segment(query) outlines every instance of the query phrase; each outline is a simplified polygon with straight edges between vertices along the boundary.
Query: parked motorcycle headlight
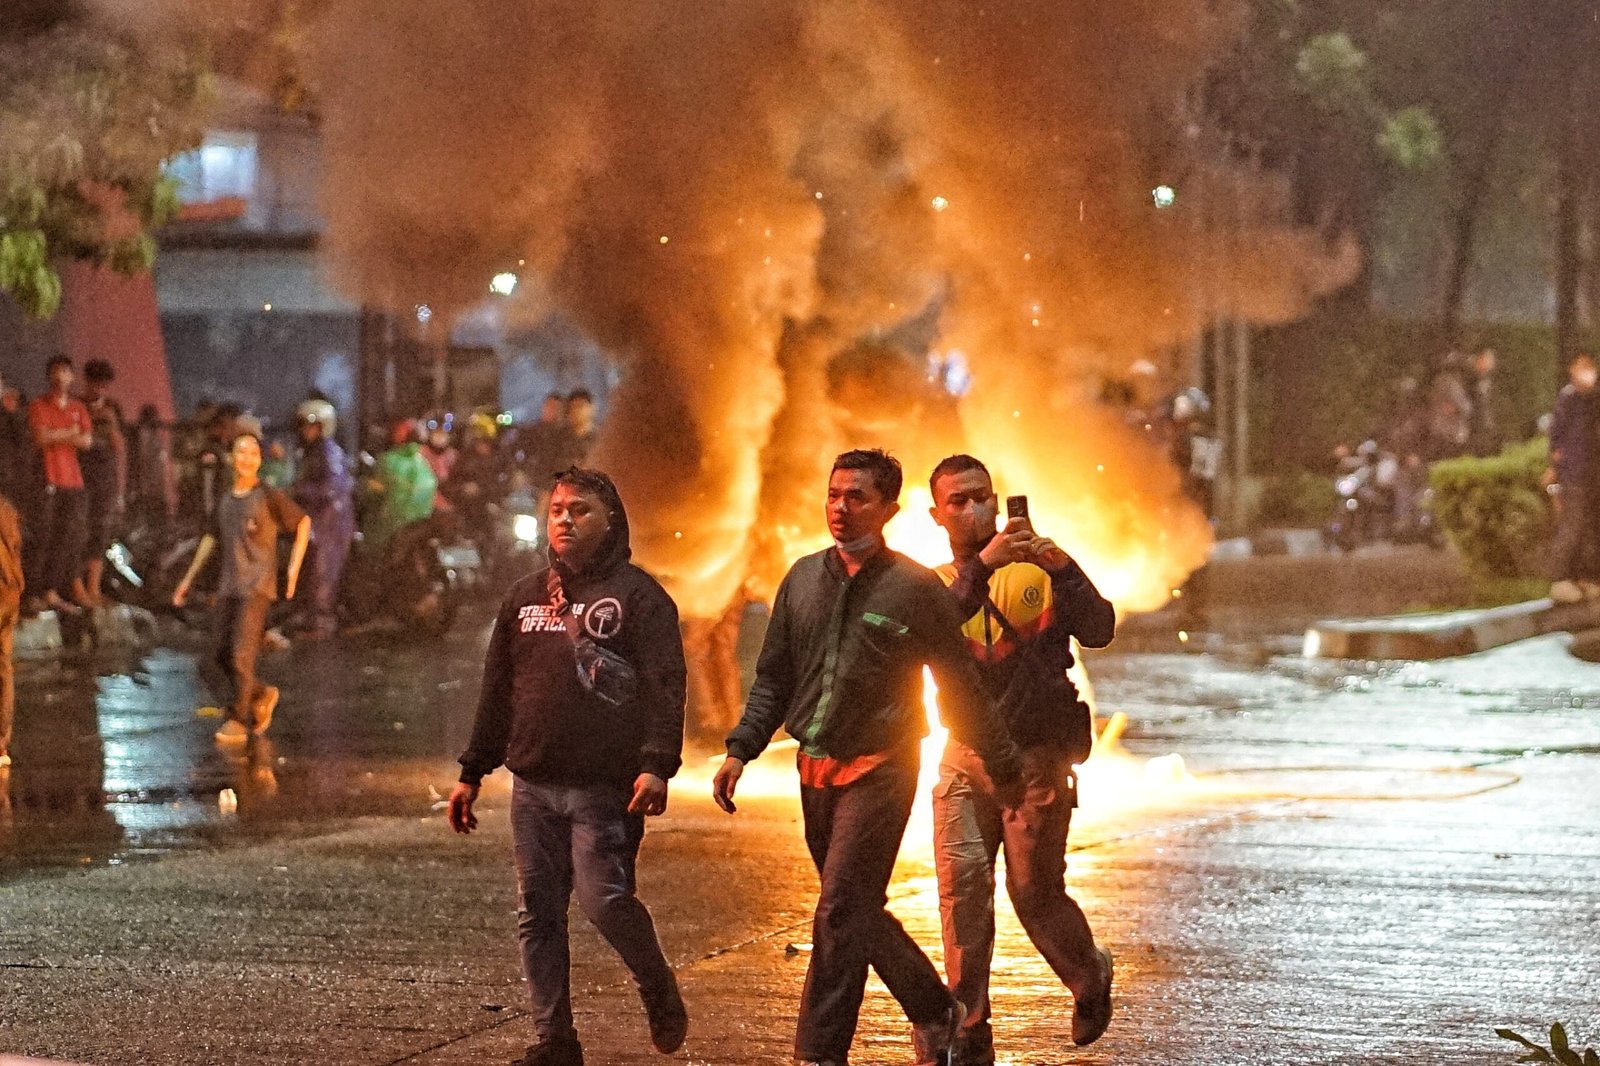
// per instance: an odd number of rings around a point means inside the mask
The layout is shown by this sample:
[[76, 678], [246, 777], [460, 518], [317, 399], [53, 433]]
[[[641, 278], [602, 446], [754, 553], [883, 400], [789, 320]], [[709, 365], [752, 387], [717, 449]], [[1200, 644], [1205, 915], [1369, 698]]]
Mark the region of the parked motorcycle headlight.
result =
[[106, 558], [117, 572], [135, 588], [144, 588], [144, 582], [132, 568], [132, 555], [121, 542], [114, 542], [105, 552]]
[[513, 521], [513, 534], [519, 541], [529, 544], [537, 543], [540, 536], [540, 527], [538, 518], [530, 514], [515, 514]]

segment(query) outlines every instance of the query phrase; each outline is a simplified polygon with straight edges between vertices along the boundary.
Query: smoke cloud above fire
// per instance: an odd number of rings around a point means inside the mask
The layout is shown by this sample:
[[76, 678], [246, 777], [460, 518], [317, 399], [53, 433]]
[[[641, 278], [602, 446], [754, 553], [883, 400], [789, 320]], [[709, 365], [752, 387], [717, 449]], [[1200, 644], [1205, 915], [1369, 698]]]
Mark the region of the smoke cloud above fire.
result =
[[[1349, 275], [1349, 256], [1287, 226], [1236, 224], [1225, 248], [1180, 211], [1156, 212], [1149, 193], [1185, 155], [1167, 149], [1172, 116], [1238, 14], [1217, 0], [706, 0], [686, 4], [609, 0], [327, 0], [301, 6], [300, 64], [317, 95], [326, 145], [327, 240], [343, 284], [360, 299], [394, 306], [466, 307], [481, 301], [487, 277], [521, 261], [543, 307], [558, 308], [619, 360], [623, 373], [596, 456], [628, 497], [639, 559], [664, 580], [689, 616], [714, 617], [743, 584], [766, 594], [794, 555], [825, 543], [821, 502], [831, 456], [849, 446], [885, 446], [903, 459], [912, 487], [943, 454], [966, 449], [990, 463], [1001, 492], [1027, 492], [1040, 530], [1058, 538], [1125, 609], [1153, 609], [1206, 557], [1210, 530], [1159, 451], [1097, 400], [1101, 381], [1161, 346], [1193, 337], [1217, 308], [1258, 321], [1289, 319]], [[971, 371], [971, 391], [958, 401], [928, 375], [929, 358], [954, 354]], [[150, 23], [160, 3], [102, 0], [102, 9]], [[235, 21], [261, 11], [242, 0], [211, 12]]]

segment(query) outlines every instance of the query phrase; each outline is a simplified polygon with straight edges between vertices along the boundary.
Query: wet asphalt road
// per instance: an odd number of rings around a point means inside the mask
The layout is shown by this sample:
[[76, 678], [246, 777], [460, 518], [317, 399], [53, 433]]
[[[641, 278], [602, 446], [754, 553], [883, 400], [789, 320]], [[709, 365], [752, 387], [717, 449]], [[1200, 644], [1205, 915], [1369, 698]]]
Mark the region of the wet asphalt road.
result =
[[[441, 640], [422, 642], [371, 636], [310, 643], [263, 656], [262, 678], [281, 687], [284, 699], [268, 735], [245, 746], [219, 745], [211, 736], [221, 720], [196, 662], [207, 650], [205, 634], [165, 624], [169, 645], [144, 656], [121, 654], [36, 660], [22, 664], [9, 791], [0, 784], [0, 825], [9, 820], [9, 836], [0, 847], [0, 880], [40, 868], [130, 860], [180, 849], [326, 826], [330, 819], [427, 812], [435, 789], [454, 782], [454, 760], [470, 734], [488, 614], [484, 608]], [[219, 796], [227, 788], [238, 801], [233, 817], [219, 809]]]
[[[1091, 765], [1073, 838], [1072, 888], [1119, 959], [1119, 1018], [1105, 1041], [1084, 1053], [1065, 1042], [1070, 1006], [1003, 906], [996, 1003], [1001, 1063], [1510, 1063], [1515, 1051], [1491, 1035], [1498, 1024], [1530, 1032], [1565, 1019], [1582, 1045], [1600, 1038], [1600, 668], [1572, 658], [1565, 637], [1549, 637], [1454, 662], [1382, 666], [1311, 662], [1284, 653], [1293, 641], [1192, 643], [1094, 659], [1101, 707], [1130, 715], [1129, 757]], [[486, 792], [483, 839], [451, 839], [434, 807], [469, 729], [485, 621], [425, 647], [352, 641], [291, 650], [264, 667], [286, 694], [269, 742], [234, 757], [209, 738], [216, 720], [198, 717], [192, 651], [164, 650], [137, 663], [33, 664], [26, 672], [0, 852], [0, 1048], [87, 1062], [477, 1063], [507, 1060], [528, 1040], [511, 947], [503, 780]], [[799, 836], [791, 770], [780, 755], [763, 761], [741, 816], [726, 819], [704, 799], [705, 765], [691, 766], [647, 841], [642, 882], [697, 1017], [687, 1059], [731, 1065], [785, 1061], [814, 885]], [[647, 1063], [637, 1007], [614, 960], [575, 922], [580, 1019], [593, 1063]], [[921, 943], [937, 947], [937, 915], [923, 826], [913, 825], [892, 904]], [[869, 997], [855, 1063], [866, 1066], [907, 1061], [903, 1023], [881, 989]], [[218, 809], [222, 788], [235, 790], [237, 812]]]

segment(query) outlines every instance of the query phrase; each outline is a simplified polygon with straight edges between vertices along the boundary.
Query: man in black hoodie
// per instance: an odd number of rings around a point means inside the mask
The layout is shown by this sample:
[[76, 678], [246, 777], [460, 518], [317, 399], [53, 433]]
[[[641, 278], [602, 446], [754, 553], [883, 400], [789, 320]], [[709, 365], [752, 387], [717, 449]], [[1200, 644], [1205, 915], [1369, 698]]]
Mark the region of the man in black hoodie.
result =
[[900, 463], [881, 451], [857, 450], [838, 456], [830, 477], [826, 518], [836, 546], [797, 561], [779, 586], [744, 717], [727, 739], [727, 757], [714, 782], [714, 798], [729, 813], [743, 766], [766, 748], [781, 723], [797, 741], [805, 837], [821, 879], [810, 962], [801, 1001], [795, 1049], [797, 1059], [813, 1066], [845, 1066], [852, 1043], [870, 964], [912, 1021], [917, 1062], [947, 1066], [965, 1009], [948, 991], [932, 964], [886, 908], [886, 891], [915, 798], [922, 738], [928, 733], [922, 697], [922, 666], [933, 669], [947, 726], [978, 753], [1001, 787], [1020, 778], [1015, 749], [981, 694], [977, 669], [962, 640], [956, 604], [935, 574], [887, 548], [881, 530], [897, 511], [902, 478]]
[[609, 476], [575, 467], [558, 475], [547, 511], [554, 564], [513, 584], [498, 614], [487, 654], [479, 710], [459, 782], [448, 804], [454, 830], [469, 834], [478, 824], [472, 810], [482, 778], [503, 762], [514, 774], [511, 819], [520, 896], [519, 939], [538, 1041], [520, 1061], [521, 1066], [582, 1066], [583, 1059], [571, 1012], [567, 920], [569, 900], [575, 890], [581, 909], [627, 964], [640, 988], [655, 1049], [667, 1055], [682, 1047], [687, 1024], [685, 1008], [648, 911], [635, 895], [635, 866], [646, 817], [665, 812], [669, 780], [680, 768], [686, 671], [675, 604], [660, 585], [630, 560], [629, 527], [622, 502]]

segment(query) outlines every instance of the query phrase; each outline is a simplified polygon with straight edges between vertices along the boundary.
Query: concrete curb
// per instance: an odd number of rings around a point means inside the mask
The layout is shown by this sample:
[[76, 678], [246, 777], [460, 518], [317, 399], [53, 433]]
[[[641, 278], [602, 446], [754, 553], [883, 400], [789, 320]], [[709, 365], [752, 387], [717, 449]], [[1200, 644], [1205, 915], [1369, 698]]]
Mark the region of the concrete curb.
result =
[[1558, 631], [1579, 632], [1600, 627], [1600, 600], [1566, 605], [1543, 599], [1501, 607], [1361, 620], [1332, 620], [1319, 622], [1306, 630], [1303, 653], [1309, 658], [1388, 660], [1433, 660], [1477, 653], [1528, 638]]

